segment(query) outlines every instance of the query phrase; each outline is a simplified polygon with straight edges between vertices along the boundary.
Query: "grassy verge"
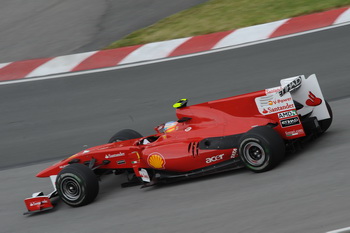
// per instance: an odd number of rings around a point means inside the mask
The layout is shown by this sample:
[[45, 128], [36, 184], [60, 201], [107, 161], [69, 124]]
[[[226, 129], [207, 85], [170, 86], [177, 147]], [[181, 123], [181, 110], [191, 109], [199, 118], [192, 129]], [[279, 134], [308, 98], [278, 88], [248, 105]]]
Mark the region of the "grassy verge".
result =
[[334, 8], [350, 5], [350, 0], [212, 0], [173, 15], [160, 21], [155, 24], [143, 29], [134, 32], [122, 39], [111, 44], [107, 49], [122, 47], [153, 42], [206, 34], [215, 32], [224, 31], [265, 23], [287, 18], [323, 11]]

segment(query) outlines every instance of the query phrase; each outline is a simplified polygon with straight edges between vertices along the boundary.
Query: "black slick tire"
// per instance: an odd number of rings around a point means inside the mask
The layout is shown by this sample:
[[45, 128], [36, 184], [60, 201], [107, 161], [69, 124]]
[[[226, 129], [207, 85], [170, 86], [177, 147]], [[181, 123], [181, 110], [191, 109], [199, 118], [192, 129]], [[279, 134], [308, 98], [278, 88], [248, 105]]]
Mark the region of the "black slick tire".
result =
[[86, 205], [92, 202], [97, 197], [99, 190], [99, 186], [98, 179], [92, 170], [83, 164], [76, 163], [68, 166], [61, 170], [57, 177], [56, 186], [58, 194], [62, 201], [69, 205], [73, 207], [77, 207]]
[[242, 136], [239, 142], [239, 153], [240, 157], [246, 168], [254, 172], [259, 173], [268, 171], [272, 169], [278, 165], [283, 159], [285, 155], [285, 144], [283, 140], [279, 134], [275, 130], [270, 127], [266, 126], [259, 126], [250, 130]]
[[108, 142], [109, 143], [113, 143], [119, 141], [123, 141], [133, 139], [140, 138], [144, 137], [141, 134], [134, 130], [130, 129], [125, 129], [118, 132], [114, 135], [112, 136]]
[[332, 124], [333, 116], [332, 110], [328, 102], [326, 100], [325, 102], [326, 106], [329, 113], [330, 117], [329, 119], [322, 120], [318, 122], [320, 126], [321, 130], [321, 133], [324, 133], [330, 126]]

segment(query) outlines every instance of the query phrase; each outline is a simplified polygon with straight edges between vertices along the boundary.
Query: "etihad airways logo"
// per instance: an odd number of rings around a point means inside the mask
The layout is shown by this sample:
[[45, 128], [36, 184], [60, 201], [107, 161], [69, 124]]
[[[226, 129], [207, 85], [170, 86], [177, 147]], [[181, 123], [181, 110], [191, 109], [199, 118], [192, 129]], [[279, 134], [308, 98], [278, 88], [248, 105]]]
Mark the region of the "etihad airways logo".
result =
[[302, 78], [300, 77], [298, 77], [296, 78], [285, 86], [283, 87], [281, 91], [279, 91], [279, 94], [281, 97], [287, 93], [291, 91], [295, 90], [300, 87], [302, 83]]

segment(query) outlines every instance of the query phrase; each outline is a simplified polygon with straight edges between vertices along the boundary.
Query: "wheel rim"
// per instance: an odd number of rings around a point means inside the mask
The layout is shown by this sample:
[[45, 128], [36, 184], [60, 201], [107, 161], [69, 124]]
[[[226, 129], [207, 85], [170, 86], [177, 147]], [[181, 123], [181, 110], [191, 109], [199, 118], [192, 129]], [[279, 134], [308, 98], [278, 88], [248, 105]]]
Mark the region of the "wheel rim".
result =
[[266, 157], [265, 151], [261, 145], [255, 142], [249, 142], [244, 146], [243, 151], [243, 153], [244, 157], [249, 164], [256, 167], [264, 164]]
[[70, 177], [67, 177], [63, 178], [60, 185], [60, 189], [64, 198], [70, 201], [75, 201], [81, 197], [82, 191], [80, 184], [74, 179]]

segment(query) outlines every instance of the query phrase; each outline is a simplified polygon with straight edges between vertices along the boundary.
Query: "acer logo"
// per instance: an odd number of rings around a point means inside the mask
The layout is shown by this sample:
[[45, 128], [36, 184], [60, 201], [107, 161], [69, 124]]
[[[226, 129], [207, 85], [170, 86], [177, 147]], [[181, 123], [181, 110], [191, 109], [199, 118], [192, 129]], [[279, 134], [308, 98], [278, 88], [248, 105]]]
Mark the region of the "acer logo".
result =
[[206, 158], [206, 163], [210, 163], [218, 161], [223, 159], [224, 154], [219, 154], [221, 155], [217, 155], [209, 158]]

